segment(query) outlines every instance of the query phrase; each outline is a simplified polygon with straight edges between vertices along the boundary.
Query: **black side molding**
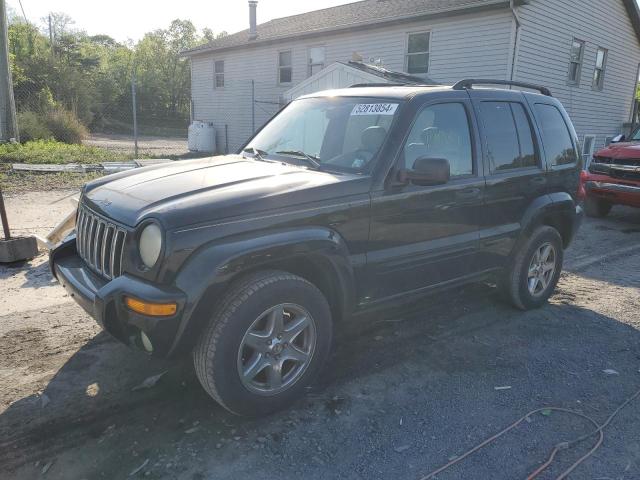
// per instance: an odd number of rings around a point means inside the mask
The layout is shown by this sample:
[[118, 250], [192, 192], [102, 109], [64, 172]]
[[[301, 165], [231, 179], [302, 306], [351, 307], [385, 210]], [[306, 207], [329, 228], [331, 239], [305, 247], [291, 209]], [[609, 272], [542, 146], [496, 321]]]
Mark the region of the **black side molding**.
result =
[[463, 79], [454, 84], [452, 88], [455, 90], [459, 90], [472, 89], [474, 85], [498, 85], [515, 86], [539, 91], [541, 93], [546, 96], [552, 97], [553, 96], [549, 88], [524, 82], [504, 80], [486, 79]]

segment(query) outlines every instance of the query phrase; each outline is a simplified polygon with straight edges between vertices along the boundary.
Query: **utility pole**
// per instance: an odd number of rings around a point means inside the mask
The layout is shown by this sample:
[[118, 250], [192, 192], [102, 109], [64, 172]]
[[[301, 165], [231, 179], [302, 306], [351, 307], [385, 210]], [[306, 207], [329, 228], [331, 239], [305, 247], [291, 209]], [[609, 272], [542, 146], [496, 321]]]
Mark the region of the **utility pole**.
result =
[[48, 16], [48, 19], [49, 35], [51, 52], [52, 56], [54, 52], [54, 37], [52, 25], [52, 18], [50, 13]]
[[136, 74], [135, 67], [132, 71], [132, 78], [131, 82], [132, 96], [133, 121], [134, 149], [136, 160], [138, 156], [138, 135], [137, 116], [136, 93]]
[[8, 25], [5, 0], [0, 0], [0, 140], [6, 140], [14, 138], [19, 142], [19, 135], [16, 117], [16, 111], [11, 72], [9, 61], [8, 32]]

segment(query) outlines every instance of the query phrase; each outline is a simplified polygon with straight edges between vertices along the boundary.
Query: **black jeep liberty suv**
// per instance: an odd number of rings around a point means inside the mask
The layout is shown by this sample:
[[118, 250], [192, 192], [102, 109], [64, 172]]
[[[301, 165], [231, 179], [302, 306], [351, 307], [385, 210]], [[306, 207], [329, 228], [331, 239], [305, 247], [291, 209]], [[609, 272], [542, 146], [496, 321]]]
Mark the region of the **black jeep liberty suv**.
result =
[[575, 131], [562, 105], [544, 87], [496, 80], [464, 80], [451, 87], [411, 86], [361, 86], [309, 95], [293, 101], [251, 138], [238, 154], [164, 164], [104, 177], [83, 187], [75, 232], [50, 254], [52, 272], [74, 299], [117, 339], [156, 357], [172, 357], [191, 353], [202, 387], [223, 406], [235, 414], [257, 415], [279, 410], [298, 397], [320, 371], [331, 349], [333, 326], [357, 314], [410, 299], [441, 288], [492, 279], [516, 308], [529, 309], [543, 305], [553, 292], [562, 269], [563, 255], [579, 225], [583, 213], [576, 200], [581, 166]]

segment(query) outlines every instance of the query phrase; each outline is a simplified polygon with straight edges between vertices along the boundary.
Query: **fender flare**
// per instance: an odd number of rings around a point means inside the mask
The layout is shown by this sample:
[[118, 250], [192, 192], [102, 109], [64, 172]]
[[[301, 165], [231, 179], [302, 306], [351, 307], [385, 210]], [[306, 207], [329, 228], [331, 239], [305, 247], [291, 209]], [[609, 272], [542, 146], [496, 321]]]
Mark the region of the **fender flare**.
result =
[[570, 242], [578, 227], [578, 220], [576, 216], [576, 203], [570, 194], [566, 192], [555, 192], [536, 198], [529, 206], [522, 217], [520, 238], [516, 245], [518, 245], [538, 226], [542, 223], [550, 224], [559, 230], [562, 236], [566, 247]]
[[331, 277], [330, 285], [337, 297], [339, 313], [344, 315], [348, 313], [355, 303], [355, 279], [346, 242], [337, 232], [325, 227], [301, 227], [255, 234], [229, 237], [206, 244], [191, 254], [178, 273], [174, 283], [177, 288], [187, 293], [189, 299], [187, 303], [171, 350], [172, 354], [190, 344], [217, 301], [228, 287], [238, 276], [261, 269], [277, 269], [280, 264], [295, 264], [297, 259], [313, 264]]

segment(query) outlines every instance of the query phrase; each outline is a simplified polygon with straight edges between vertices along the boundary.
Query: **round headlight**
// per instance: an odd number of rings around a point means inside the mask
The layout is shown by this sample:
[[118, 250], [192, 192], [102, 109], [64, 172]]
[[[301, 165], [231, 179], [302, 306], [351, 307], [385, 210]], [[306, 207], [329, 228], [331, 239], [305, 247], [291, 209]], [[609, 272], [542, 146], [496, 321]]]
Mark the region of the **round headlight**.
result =
[[147, 268], [152, 268], [156, 263], [160, 255], [162, 244], [162, 232], [159, 226], [153, 223], [151, 223], [144, 228], [139, 238], [139, 251], [141, 259]]

